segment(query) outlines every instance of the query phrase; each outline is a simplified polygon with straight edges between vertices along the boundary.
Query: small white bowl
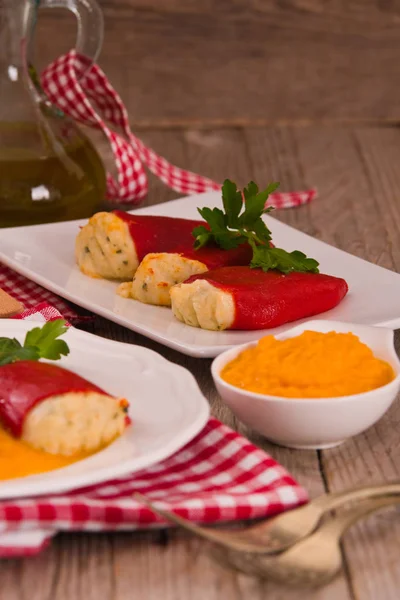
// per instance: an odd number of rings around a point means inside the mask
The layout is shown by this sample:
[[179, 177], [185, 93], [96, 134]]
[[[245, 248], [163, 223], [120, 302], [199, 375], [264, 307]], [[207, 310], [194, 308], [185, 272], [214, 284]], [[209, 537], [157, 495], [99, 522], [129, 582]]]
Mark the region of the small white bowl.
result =
[[263, 435], [271, 441], [280, 445], [300, 449], [319, 449], [337, 446], [348, 438], [362, 432], [377, 422], [386, 412], [397, 396], [400, 386], [400, 362], [395, 351], [393, 340], [394, 335], [392, 330], [384, 328], [331, 321], [317, 320], [304, 323], [276, 336], [277, 340], [296, 337], [306, 330], [321, 332], [351, 332], [358, 336], [360, 340], [369, 346], [377, 357], [387, 361], [392, 367], [396, 375], [395, 379], [386, 385], [371, 391], [349, 396], [326, 398], [286, 398], [247, 391], [226, 383], [220, 376], [222, 368], [245, 349], [256, 345], [256, 342], [234, 347], [222, 353], [213, 361], [211, 369], [214, 382], [221, 397], [241, 421]]

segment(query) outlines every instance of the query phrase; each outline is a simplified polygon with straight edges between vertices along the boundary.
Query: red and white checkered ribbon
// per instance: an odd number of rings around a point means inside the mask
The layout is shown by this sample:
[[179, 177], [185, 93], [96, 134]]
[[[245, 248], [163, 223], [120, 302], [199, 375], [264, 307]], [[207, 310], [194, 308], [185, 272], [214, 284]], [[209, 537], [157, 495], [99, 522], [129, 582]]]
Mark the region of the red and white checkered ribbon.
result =
[[[83, 314], [79, 314], [66, 302], [58, 296], [49, 291], [6, 266], [0, 262], [0, 288], [20, 302], [33, 316], [37, 318], [38, 306], [52, 306], [46, 310], [54, 311], [55, 319], [59, 317], [59, 310], [65, 318], [73, 323], [80, 321], [92, 319], [92, 316], [83, 316]], [[51, 320], [50, 313], [46, 312], [45, 316], [47, 320]], [[29, 312], [25, 312], [24, 317], [28, 316]]]
[[[144, 165], [168, 186], [176, 191], [186, 195], [196, 194], [220, 189], [221, 185], [207, 178], [179, 168], [173, 165], [146, 146], [130, 130], [128, 113], [120, 97], [111, 85], [103, 71], [85, 57], [73, 50], [60, 57], [43, 72], [41, 80], [44, 91], [52, 102], [73, 119], [87, 126], [102, 130], [109, 142], [114, 156], [118, 174], [118, 182], [108, 173], [107, 178], [107, 195], [111, 202], [136, 204], [147, 195], [148, 181]], [[270, 196], [267, 204], [276, 208], [289, 208], [299, 206], [310, 202], [317, 192], [312, 189], [307, 191], [283, 193], [276, 193]], [[116, 133], [106, 123], [122, 131], [123, 135]]]
[[[67, 494], [0, 501], [0, 557], [23, 556], [38, 554], [58, 531], [77, 531], [130, 530], [167, 526], [152, 511], [133, 499], [133, 493], [139, 492], [147, 496], [160, 506], [192, 521], [210, 523], [267, 517], [304, 503], [308, 499], [305, 490], [270, 456], [243, 437], [212, 417], [204, 429], [188, 444], [169, 458], [151, 467], [126, 477], [75, 490]], [[36, 315], [31, 309], [18, 317], [42, 321], [62, 316], [52, 307], [42, 304], [37, 309]]]

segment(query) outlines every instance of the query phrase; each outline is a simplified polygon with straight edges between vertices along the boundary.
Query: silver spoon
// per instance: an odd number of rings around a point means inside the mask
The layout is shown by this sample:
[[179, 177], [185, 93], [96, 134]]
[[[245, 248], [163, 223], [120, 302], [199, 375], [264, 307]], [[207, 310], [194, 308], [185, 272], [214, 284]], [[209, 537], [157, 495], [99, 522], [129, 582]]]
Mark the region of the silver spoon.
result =
[[320, 526], [317, 531], [300, 541], [284, 552], [275, 556], [264, 556], [247, 553], [236, 552], [220, 546], [214, 547], [213, 554], [224, 564], [246, 573], [273, 580], [290, 586], [301, 587], [319, 587], [329, 582], [338, 572], [342, 565], [342, 557], [340, 545], [340, 540], [344, 533], [357, 521], [380, 509], [400, 502], [400, 497], [390, 496], [389, 497], [366, 501], [347, 511], [330, 519]]
[[283, 551], [308, 535], [314, 530], [325, 513], [351, 501], [358, 501], [393, 494], [400, 494], [400, 483], [358, 487], [339, 493], [331, 493], [322, 495], [305, 505], [241, 530], [219, 530], [197, 525], [171, 512], [159, 508], [144, 496], [138, 493], [133, 496], [148, 506], [156, 513], [193, 533], [210, 541], [238, 551], [265, 554], [273, 554]]

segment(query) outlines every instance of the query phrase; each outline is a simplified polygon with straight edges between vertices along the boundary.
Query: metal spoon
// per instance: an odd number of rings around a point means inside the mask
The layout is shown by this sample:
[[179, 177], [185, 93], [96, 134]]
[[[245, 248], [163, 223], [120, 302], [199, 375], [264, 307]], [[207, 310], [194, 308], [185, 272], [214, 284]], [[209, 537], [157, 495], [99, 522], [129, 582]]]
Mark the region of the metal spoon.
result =
[[197, 525], [171, 512], [159, 508], [144, 496], [138, 493], [134, 496], [164, 518], [177, 524], [189, 531], [210, 541], [241, 552], [247, 552], [263, 554], [273, 554], [283, 551], [308, 535], [314, 530], [325, 513], [348, 502], [367, 499], [392, 494], [400, 494], [400, 482], [382, 485], [357, 487], [340, 493], [331, 493], [323, 495], [300, 507], [242, 530], [219, 530]]
[[275, 556], [262, 556], [251, 553], [236, 552], [219, 546], [215, 547], [213, 553], [222, 563], [241, 571], [264, 578], [272, 579], [290, 586], [301, 587], [319, 587], [329, 582], [338, 572], [342, 565], [342, 557], [340, 545], [340, 539], [350, 526], [360, 519], [380, 509], [400, 502], [400, 497], [390, 496], [387, 497], [364, 502], [349, 510], [332, 518], [320, 526], [315, 533], [300, 541], [284, 552]]

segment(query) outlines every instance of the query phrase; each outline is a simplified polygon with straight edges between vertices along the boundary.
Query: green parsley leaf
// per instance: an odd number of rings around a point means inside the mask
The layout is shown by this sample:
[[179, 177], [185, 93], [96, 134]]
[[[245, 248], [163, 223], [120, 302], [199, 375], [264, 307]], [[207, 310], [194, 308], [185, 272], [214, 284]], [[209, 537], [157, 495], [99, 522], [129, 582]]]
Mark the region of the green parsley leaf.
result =
[[258, 186], [254, 181], [250, 181], [247, 187], [244, 188], [243, 192], [245, 199], [246, 203], [253, 197], [254, 197], [258, 194], [259, 190]]
[[253, 255], [250, 267], [255, 268], [260, 268], [265, 271], [276, 269], [286, 274], [294, 271], [318, 273], [318, 262], [299, 251], [288, 252], [279, 248], [269, 248], [272, 235], [262, 217], [271, 211], [273, 207], [266, 207], [266, 202], [270, 194], [278, 188], [279, 183], [275, 182], [268, 185], [264, 190], [260, 191], [256, 183], [252, 181], [243, 189], [244, 203], [242, 199], [242, 195], [235, 183], [227, 179], [222, 186], [222, 198], [224, 210], [206, 207], [197, 210], [210, 228], [201, 225], [197, 227], [192, 232], [195, 239], [194, 248], [198, 249], [212, 242], [227, 250], [237, 247], [242, 244], [247, 243], [252, 247]]
[[0, 357], [4, 354], [17, 351], [22, 348], [22, 347], [19, 341], [15, 338], [0, 337]]
[[56, 360], [60, 359], [62, 355], [68, 355], [69, 351], [68, 345], [62, 340], [57, 340], [57, 338], [64, 334], [67, 330], [66, 321], [62, 319], [56, 319], [58, 320], [48, 322], [41, 328], [38, 327], [33, 329], [27, 333], [25, 338], [24, 347], [37, 347], [39, 352], [40, 358], [44, 358], [52, 360]]
[[[209, 226], [209, 230], [203, 226], [195, 227], [192, 233], [195, 238], [194, 247], [198, 249], [212, 242], [227, 250], [237, 247], [247, 241], [247, 230], [254, 231], [262, 244], [271, 239], [271, 234], [260, 216], [272, 209], [264, 207], [267, 196], [280, 184], [271, 184], [263, 191], [258, 194], [258, 187], [254, 182], [250, 182], [248, 186], [244, 191], [244, 195], [247, 200], [245, 205], [242, 200], [242, 194], [237, 188], [236, 184], [227, 179], [223, 184], [222, 197], [225, 212], [218, 208], [212, 209], [208, 207], [198, 208], [199, 213]], [[239, 212], [244, 209], [242, 216]]]
[[205, 226], [201, 225], [193, 229], [193, 234], [195, 238], [195, 244], [194, 246], [196, 250], [206, 245], [213, 240], [213, 234]]
[[7, 338], [0, 338], [0, 366], [2, 366], [14, 362], [18, 360], [38, 360], [39, 356], [38, 352], [36, 348], [25, 348], [21, 346], [17, 340], [11, 340]]
[[227, 216], [228, 222], [228, 227], [234, 227], [238, 225], [238, 217], [242, 209], [243, 205], [242, 194], [237, 188], [236, 184], [228, 179], [226, 179], [223, 184], [222, 189], [222, 197], [224, 209]]
[[27, 333], [23, 346], [16, 338], [0, 337], [0, 366], [22, 360], [28, 360], [37, 361], [43, 358], [54, 360], [60, 359], [62, 355], [69, 355], [69, 348], [65, 341], [56, 339], [67, 331], [66, 320], [58, 319], [47, 323], [42, 327], [36, 327]]
[[276, 269], [285, 274], [296, 271], [297, 272], [309, 272], [318, 273], [319, 271], [318, 267], [319, 263], [316, 260], [309, 258], [303, 253], [299, 251], [288, 252], [279, 248], [270, 248], [257, 246], [253, 251], [253, 257], [250, 266], [253, 268], [260, 268], [266, 271], [273, 269]]
[[237, 239], [237, 235], [232, 235], [228, 228], [227, 221], [228, 221], [227, 217], [221, 209], [217, 208], [211, 209], [207, 207], [202, 209], [198, 209], [198, 211], [203, 218], [209, 225], [214, 241], [221, 247], [226, 250], [237, 247], [243, 241]]
[[227, 220], [226, 216], [222, 210], [216, 207], [212, 209], [208, 207], [205, 207], [201, 209], [198, 208], [198, 211], [204, 220], [209, 223], [210, 227], [217, 230], [225, 230], [227, 225]]
[[264, 212], [270, 209], [265, 209], [265, 205], [269, 195], [279, 187], [279, 183], [275, 182], [268, 185], [266, 189], [259, 193], [258, 187], [254, 182], [250, 182], [247, 188], [244, 188], [245, 204], [245, 209], [239, 219], [240, 226], [246, 226], [247, 228], [251, 228], [253, 224], [259, 220]]
[[260, 217], [254, 225], [253, 228], [254, 233], [260, 241], [264, 244], [272, 240], [272, 236], [270, 231], [263, 220]]

